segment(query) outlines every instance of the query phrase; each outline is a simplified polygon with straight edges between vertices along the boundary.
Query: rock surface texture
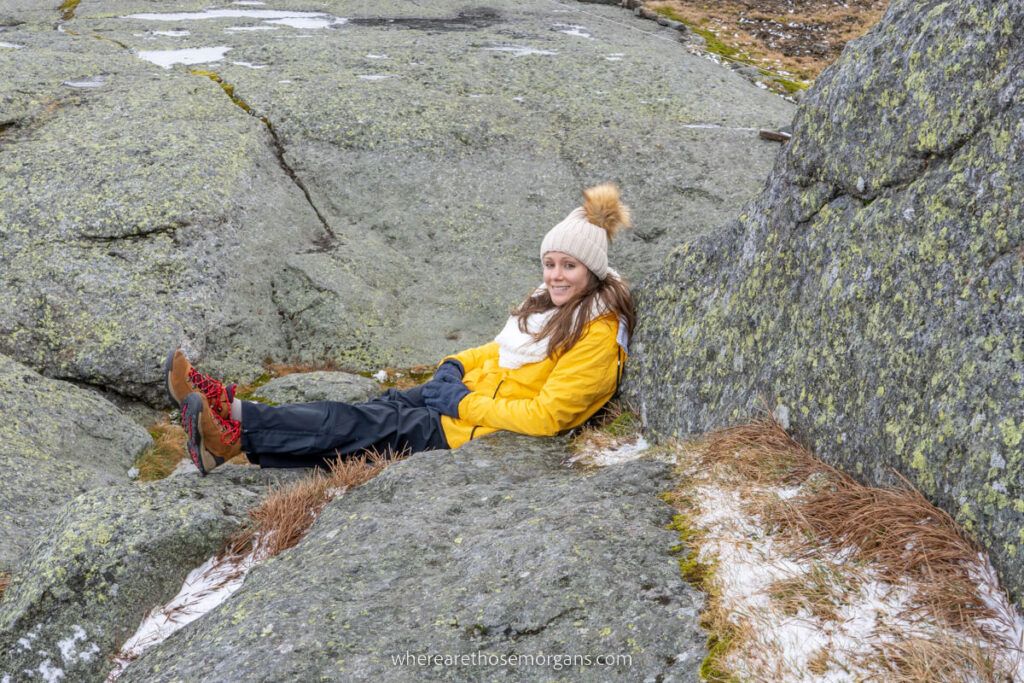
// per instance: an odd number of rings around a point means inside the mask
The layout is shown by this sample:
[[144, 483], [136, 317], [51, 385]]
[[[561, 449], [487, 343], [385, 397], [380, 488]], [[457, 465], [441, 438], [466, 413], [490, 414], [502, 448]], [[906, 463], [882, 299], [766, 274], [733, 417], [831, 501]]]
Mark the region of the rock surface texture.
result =
[[48, 379], [0, 354], [0, 491], [0, 572], [9, 572], [22, 561], [36, 541], [49, 541], [41, 534], [53, 519], [54, 514], [69, 500], [88, 490], [126, 481], [128, 471], [137, 456], [152, 443], [150, 436], [109, 402], [91, 391], [60, 381]]
[[642, 323], [628, 373], [629, 394], [642, 406], [647, 423], [663, 436], [701, 432], [749, 417], [762, 407], [776, 410], [822, 457], [873, 483], [891, 482], [894, 468], [955, 517], [987, 548], [1018, 603], [1024, 606], [1024, 246], [1020, 194], [1024, 174], [1023, 5], [1017, 2], [946, 1], [894, 1], [883, 20], [866, 36], [848, 45], [839, 61], [824, 72], [797, 111], [793, 139], [778, 160], [764, 192], [719, 234], [683, 243], [640, 293]]
[[256, 468], [228, 466], [215, 479], [186, 474], [146, 485], [126, 484], [92, 491], [51, 512], [53, 518], [46, 531], [47, 542], [39, 544], [9, 587], [0, 606], [0, 680], [103, 680], [110, 669], [109, 658], [136, 629], [147, 611], [175, 595], [187, 573], [220, 550], [227, 537], [247, 520], [247, 513], [268, 483], [289, 475], [287, 471], [262, 471]]
[[292, 0], [207, 11], [194, 4], [87, 0], [63, 12], [44, 13], [13, 0], [0, 0], [0, 43], [0, 115], [0, 351], [50, 376], [78, 379], [162, 406], [160, 363], [170, 344], [183, 343], [197, 363], [243, 381], [258, 376], [262, 359], [334, 362], [364, 370], [435, 362], [449, 352], [483, 342], [495, 334], [508, 310], [540, 280], [535, 250], [543, 234], [579, 203], [579, 190], [594, 181], [617, 180], [636, 209], [637, 229], [614, 250], [613, 261], [628, 277], [642, 276], [677, 240], [720, 224], [759, 188], [778, 146], [757, 139], [756, 127], [788, 124], [793, 106], [705, 60], [686, 53], [675, 33], [612, 7], [535, 0], [471, 5], [447, 0], [421, 5], [403, 2], [301, 4]]
[[380, 394], [382, 389], [379, 383], [371, 379], [350, 373], [335, 371], [316, 371], [318, 372], [298, 373], [276, 378], [261, 386], [254, 393], [254, 399], [275, 404], [296, 403], [319, 401], [337, 401], [351, 403], [366, 401]]
[[[666, 463], [638, 461], [588, 474], [562, 465], [566, 451], [561, 440], [499, 435], [457, 449], [415, 455], [329, 504], [301, 544], [253, 568], [243, 587], [216, 610], [143, 655], [124, 674], [122, 681], [223, 680], [491, 680], [506, 676], [518, 681], [570, 676], [574, 680], [636, 680], [695, 681], [705, 647], [696, 620], [702, 597], [682, 580], [671, 548], [679, 539], [666, 528], [673, 511], [656, 497], [671, 484]], [[493, 656], [492, 664], [453, 666], [402, 664], [393, 659], [407, 655]], [[545, 653], [556, 657], [591, 656], [592, 666], [501, 664], [498, 658]], [[592, 663], [598, 655], [628, 655], [609, 667]]]

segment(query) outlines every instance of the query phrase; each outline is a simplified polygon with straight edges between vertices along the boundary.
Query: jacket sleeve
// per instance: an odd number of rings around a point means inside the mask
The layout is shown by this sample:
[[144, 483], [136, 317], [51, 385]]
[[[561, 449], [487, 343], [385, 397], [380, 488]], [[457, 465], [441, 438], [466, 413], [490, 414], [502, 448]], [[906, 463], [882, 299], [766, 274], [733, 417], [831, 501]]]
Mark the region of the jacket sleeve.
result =
[[538, 395], [532, 398], [516, 399], [493, 398], [481, 393], [471, 392], [459, 404], [459, 418], [482, 426], [534, 436], [548, 436], [556, 434], [574, 424], [581, 415], [594, 408], [600, 398], [610, 398], [615, 389], [618, 348], [616, 341], [616, 323], [604, 318], [591, 324], [582, 338], [559, 359]]
[[462, 365], [465, 373], [480, 366], [486, 358], [497, 355], [498, 343], [493, 341], [481, 346], [465, 350], [456, 354], [445, 357], [441, 362], [445, 360], [452, 359], [458, 360]]

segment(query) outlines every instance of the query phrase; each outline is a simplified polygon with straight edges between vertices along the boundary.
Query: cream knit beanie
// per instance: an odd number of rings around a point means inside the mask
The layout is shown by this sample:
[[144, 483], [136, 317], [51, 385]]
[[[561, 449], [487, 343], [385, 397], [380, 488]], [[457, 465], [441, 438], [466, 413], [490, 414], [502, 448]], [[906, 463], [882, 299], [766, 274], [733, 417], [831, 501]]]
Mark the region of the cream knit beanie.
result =
[[584, 205], [572, 211], [565, 219], [550, 230], [543, 239], [540, 251], [541, 259], [547, 253], [553, 251], [565, 253], [580, 261], [601, 280], [605, 279], [609, 272], [607, 252], [609, 242], [620, 229], [630, 225], [629, 208], [619, 201], [619, 190], [613, 183], [606, 183], [584, 191]]

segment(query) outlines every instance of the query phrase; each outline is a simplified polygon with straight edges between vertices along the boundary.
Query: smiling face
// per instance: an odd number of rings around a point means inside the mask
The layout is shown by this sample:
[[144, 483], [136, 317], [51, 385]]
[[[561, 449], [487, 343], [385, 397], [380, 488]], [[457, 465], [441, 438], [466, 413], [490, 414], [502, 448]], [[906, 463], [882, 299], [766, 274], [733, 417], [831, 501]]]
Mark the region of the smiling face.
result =
[[557, 306], [561, 306], [584, 292], [587, 288], [591, 274], [588, 268], [575, 258], [561, 252], [552, 251], [545, 253], [542, 259], [543, 271], [543, 280], [550, 294], [553, 303]]

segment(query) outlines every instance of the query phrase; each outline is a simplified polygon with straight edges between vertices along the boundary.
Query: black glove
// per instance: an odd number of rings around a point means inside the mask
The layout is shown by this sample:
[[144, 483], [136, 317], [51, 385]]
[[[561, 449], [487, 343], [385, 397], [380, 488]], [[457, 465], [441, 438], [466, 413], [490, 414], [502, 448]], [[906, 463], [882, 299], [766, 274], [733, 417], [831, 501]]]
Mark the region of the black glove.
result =
[[459, 417], [458, 406], [462, 399], [471, 392], [461, 381], [457, 380], [453, 382], [445, 381], [431, 381], [423, 386], [423, 397], [425, 405], [445, 415], [455, 418]]
[[447, 359], [436, 370], [431, 380], [435, 382], [456, 383], [460, 383], [464, 375], [464, 369], [462, 365], [458, 360], [452, 359]]

